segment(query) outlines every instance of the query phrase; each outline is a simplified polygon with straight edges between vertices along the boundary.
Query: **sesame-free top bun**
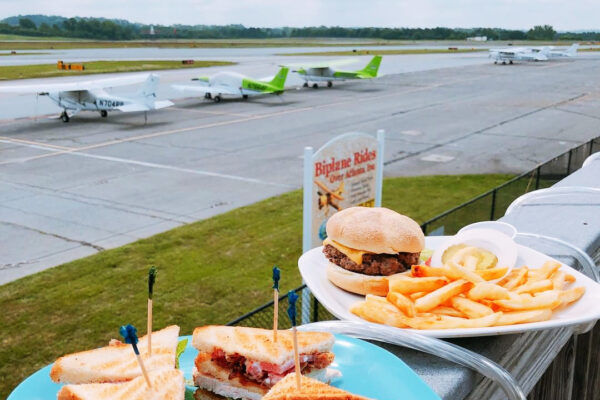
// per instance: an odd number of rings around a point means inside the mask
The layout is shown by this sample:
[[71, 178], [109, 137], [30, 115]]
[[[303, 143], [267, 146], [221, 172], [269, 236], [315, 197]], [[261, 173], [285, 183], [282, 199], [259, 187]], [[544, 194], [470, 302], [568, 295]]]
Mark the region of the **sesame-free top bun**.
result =
[[424, 246], [424, 235], [419, 225], [412, 219], [387, 208], [379, 207], [375, 208], [367, 207], [351, 207], [338, 212], [329, 219], [326, 226], [327, 236], [336, 242], [350, 248], [377, 254], [414, 253], [422, 252]]

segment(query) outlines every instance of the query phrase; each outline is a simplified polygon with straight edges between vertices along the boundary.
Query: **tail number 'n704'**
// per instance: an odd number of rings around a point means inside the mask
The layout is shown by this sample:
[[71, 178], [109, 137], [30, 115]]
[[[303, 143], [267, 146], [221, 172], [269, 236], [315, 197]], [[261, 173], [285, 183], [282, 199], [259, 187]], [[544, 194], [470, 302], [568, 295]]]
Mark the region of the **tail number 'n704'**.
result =
[[98, 99], [96, 104], [100, 107], [104, 107], [111, 108], [119, 107], [124, 105], [123, 101], [110, 100], [104, 99]]

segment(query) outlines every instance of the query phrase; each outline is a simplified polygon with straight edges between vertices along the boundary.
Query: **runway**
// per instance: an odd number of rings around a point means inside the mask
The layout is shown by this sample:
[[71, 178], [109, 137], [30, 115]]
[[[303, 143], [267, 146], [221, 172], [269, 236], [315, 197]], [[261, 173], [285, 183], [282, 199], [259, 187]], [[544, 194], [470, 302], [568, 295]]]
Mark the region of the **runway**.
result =
[[[479, 55], [459, 56], [439, 55], [428, 59], [440, 62], [432, 68], [417, 68], [425, 56], [398, 56], [402, 63], [388, 66], [387, 75], [374, 81], [342, 83], [331, 88], [291, 90], [280, 97], [261, 97], [249, 101], [229, 100], [216, 104], [199, 99], [177, 98], [174, 107], [149, 114], [146, 125], [142, 115], [112, 113], [105, 120], [92, 113], [80, 113], [68, 123], [34, 117], [13, 99], [13, 115], [1, 115], [0, 132], [0, 284], [58, 264], [121, 245], [301, 187], [302, 150], [306, 146], [317, 148], [334, 136], [345, 132], [386, 130], [385, 176], [501, 172], [520, 173], [598, 135], [600, 84], [595, 77], [600, 58], [587, 55], [566, 61], [495, 66]], [[167, 84], [193, 76], [194, 71], [161, 72], [162, 82]], [[243, 72], [264, 72], [264, 60], [239, 66]], [[161, 98], [172, 98], [168, 88], [161, 87]], [[12, 100], [2, 95], [0, 105]], [[270, 61], [276, 69], [277, 59]]]

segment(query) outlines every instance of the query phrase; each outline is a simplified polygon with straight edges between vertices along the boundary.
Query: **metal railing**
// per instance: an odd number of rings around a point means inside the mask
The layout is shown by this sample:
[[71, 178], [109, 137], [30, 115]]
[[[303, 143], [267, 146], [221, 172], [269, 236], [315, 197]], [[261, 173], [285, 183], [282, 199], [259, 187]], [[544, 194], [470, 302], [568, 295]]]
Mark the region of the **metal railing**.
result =
[[595, 138], [560, 155], [538, 166], [532, 170], [524, 173], [497, 187], [447, 211], [423, 223], [421, 227], [426, 235], [453, 235], [462, 227], [471, 223], [488, 220], [495, 220], [503, 216], [507, 208], [515, 199], [524, 194], [531, 191], [549, 187], [581, 168], [583, 163], [588, 156], [600, 150], [600, 138]]
[[[504, 216], [506, 210], [513, 201], [527, 192], [551, 186], [580, 168], [587, 157], [596, 152], [600, 151], [600, 138], [595, 138], [560, 155], [538, 166], [532, 170], [522, 174], [499, 186], [441, 214], [427, 221], [421, 225], [424, 233], [430, 235], [452, 235], [465, 225], [481, 221], [494, 220]], [[253, 327], [271, 328], [273, 319], [273, 300], [251, 311], [228, 323], [228, 325], [241, 325]], [[323, 307], [311, 293], [310, 300], [303, 304], [301, 295], [297, 305], [301, 313], [309, 313], [311, 322], [332, 320], [337, 319]], [[288, 319], [285, 314], [287, 309], [287, 295], [281, 295], [279, 305], [279, 313], [280, 329], [286, 329], [291, 327]], [[307, 285], [294, 289], [297, 293], [301, 292]]]

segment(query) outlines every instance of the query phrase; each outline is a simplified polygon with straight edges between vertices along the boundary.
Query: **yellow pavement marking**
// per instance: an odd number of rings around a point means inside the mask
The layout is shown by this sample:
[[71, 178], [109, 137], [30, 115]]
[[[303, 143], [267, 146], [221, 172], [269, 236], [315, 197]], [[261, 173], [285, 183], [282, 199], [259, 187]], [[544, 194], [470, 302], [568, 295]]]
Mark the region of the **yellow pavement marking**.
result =
[[72, 150], [75, 148], [70, 147], [55, 145], [42, 142], [37, 142], [32, 140], [13, 138], [2, 136], [0, 136], [0, 140], [3, 140], [18, 143], [22, 143], [29, 144], [37, 146], [44, 147], [61, 150]]

